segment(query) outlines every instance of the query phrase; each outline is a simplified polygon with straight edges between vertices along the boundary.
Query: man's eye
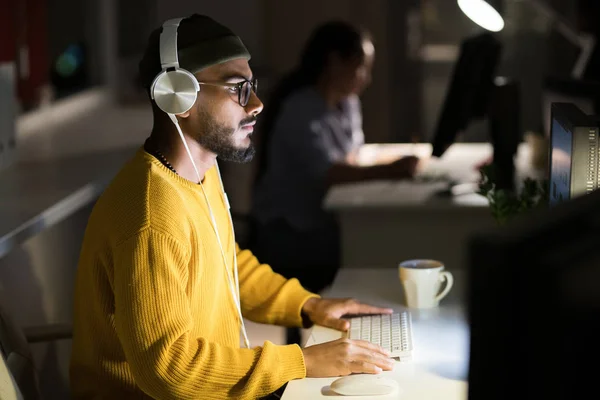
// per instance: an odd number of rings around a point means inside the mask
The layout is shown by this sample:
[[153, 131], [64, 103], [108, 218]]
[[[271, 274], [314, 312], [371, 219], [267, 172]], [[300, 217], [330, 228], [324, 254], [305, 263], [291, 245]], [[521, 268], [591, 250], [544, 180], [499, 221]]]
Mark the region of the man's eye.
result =
[[228, 90], [232, 93], [238, 93], [239, 89], [238, 85], [233, 87], [229, 87]]

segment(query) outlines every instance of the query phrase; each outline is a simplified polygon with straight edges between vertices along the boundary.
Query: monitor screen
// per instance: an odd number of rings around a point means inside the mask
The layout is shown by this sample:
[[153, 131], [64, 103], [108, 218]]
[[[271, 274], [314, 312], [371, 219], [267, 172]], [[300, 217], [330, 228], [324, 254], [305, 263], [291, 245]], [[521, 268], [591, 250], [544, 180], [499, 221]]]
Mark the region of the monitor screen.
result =
[[551, 135], [552, 139], [551, 166], [549, 196], [550, 205], [555, 205], [570, 198], [571, 172], [572, 134], [556, 119], [552, 119], [552, 130]]
[[548, 202], [550, 206], [555, 206], [560, 203], [578, 196], [591, 193], [599, 187], [600, 179], [599, 169], [600, 171], [598, 144], [598, 124], [593, 116], [588, 115], [573, 103], [553, 103], [551, 107], [551, 126], [548, 169], [549, 173], [548, 192]]
[[500, 58], [501, 44], [493, 35], [486, 33], [465, 39], [462, 43], [459, 57], [454, 67], [453, 73], [447, 90], [445, 99], [437, 123], [432, 141], [432, 156], [441, 157], [448, 147], [455, 142], [457, 134], [468, 126], [470, 121], [484, 117], [487, 112], [490, 99], [494, 86], [494, 76]]

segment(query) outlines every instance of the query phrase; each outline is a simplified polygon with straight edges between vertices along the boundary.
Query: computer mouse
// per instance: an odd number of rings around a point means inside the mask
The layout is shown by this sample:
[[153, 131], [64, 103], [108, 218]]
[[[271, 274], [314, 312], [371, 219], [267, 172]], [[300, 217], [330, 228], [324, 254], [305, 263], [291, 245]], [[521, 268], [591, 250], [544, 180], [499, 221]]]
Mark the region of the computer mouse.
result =
[[342, 377], [335, 380], [330, 386], [331, 390], [338, 394], [349, 396], [374, 395], [386, 395], [398, 390], [398, 383], [394, 380], [380, 375], [360, 374], [355, 374]]

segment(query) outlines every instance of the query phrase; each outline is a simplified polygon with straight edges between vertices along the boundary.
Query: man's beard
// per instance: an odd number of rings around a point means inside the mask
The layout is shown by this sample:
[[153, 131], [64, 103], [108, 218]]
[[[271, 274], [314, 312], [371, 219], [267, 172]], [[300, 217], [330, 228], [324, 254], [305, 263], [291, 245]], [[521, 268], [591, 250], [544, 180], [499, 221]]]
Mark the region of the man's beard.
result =
[[[205, 127], [203, 134], [199, 136], [197, 140], [200, 145], [206, 149], [216, 154], [218, 158], [227, 161], [242, 163], [246, 163], [251, 161], [256, 151], [252, 143], [246, 148], [238, 148], [233, 143], [233, 135], [237, 129], [218, 124], [211, 115], [202, 111], [200, 118], [204, 121]], [[240, 127], [251, 122], [256, 120], [256, 117], [250, 117], [240, 122]]]

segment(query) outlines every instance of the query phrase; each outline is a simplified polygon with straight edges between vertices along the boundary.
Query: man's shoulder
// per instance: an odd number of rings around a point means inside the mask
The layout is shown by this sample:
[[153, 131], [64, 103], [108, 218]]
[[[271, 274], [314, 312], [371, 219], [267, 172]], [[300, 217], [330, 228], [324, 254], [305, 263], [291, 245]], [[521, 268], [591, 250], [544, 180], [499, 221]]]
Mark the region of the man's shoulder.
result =
[[[181, 210], [185, 202], [173, 185], [161, 173], [156, 171], [156, 166], [152, 163], [145, 160], [143, 156], [138, 154], [120, 170], [99, 198], [94, 207], [89, 223], [90, 228], [104, 231], [104, 234], [118, 241], [155, 225], [159, 228], [163, 228], [163, 222], [176, 220], [178, 214], [174, 210]], [[175, 225], [181, 225], [182, 221], [175, 221]]]

